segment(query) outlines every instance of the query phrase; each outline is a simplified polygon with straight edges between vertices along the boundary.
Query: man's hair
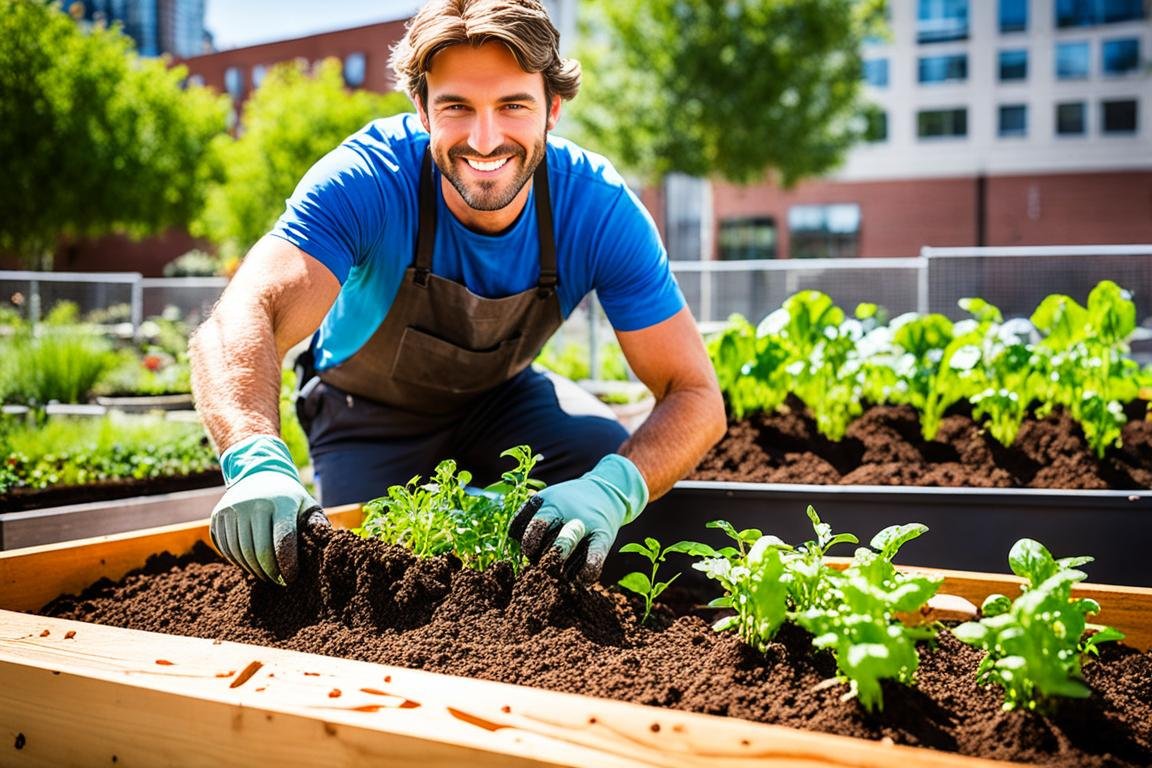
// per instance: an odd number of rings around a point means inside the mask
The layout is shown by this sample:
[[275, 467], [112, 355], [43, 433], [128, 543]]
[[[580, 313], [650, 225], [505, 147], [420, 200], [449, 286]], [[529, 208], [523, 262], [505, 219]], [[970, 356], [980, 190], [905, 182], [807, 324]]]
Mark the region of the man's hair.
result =
[[554, 94], [568, 101], [575, 96], [580, 86], [581, 70], [579, 61], [559, 56], [559, 34], [539, 0], [429, 0], [409, 22], [404, 36], [392, 49], [391, 64], [396, 76], [397, 88], [403, 90], [415, 101], [426, 107], [427, 91], [427, 75], [435, 55], [447, 47], [463, 44], [478, 46], [491, 41], [502, 42], [516, 58], [519, 65], [526, 73], [540, 72], [544, 79], [545, 95], [549, 101]]

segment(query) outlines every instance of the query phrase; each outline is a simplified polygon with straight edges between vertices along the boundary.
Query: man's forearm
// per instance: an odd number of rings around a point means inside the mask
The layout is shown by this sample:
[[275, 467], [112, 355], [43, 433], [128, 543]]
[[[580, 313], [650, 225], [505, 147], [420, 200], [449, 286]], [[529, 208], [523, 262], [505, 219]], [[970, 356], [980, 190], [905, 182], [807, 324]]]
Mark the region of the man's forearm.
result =
[[644, 476], [648, 486], [650, 501], [660, 497], [695, 467], [707, 451], [723, 436], [726, 425], [723, 403], [714, 387], [703, 386], [674, 390], [662, 399], [636, 431], [621, 447], [619, 452], [631, 460]]
[[222, 452], [238, 441], [255, 434], [280, 434], [279, 397], [281, 381], [281, 365], [268, 314], [251, 306], [245, 311], [222, 301], [190, 340], [189, 350], [193, 391], [197, 409], [218, 452]]

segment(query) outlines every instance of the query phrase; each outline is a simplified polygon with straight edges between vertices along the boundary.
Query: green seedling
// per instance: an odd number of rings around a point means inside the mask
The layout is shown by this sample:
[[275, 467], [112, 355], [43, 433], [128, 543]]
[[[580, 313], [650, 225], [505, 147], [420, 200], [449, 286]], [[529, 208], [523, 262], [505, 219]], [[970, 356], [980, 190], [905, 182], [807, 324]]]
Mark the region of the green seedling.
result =
[[1090, 598], [1072, 598], [1072, 587], [1087, 577], [1078, 567], [1092, 561], [1091, 557], [1054, 558], [1044, 546], [1031, 539], [1020, 539], [1011, 549], [1008, 562], [1014, 573], [1026, 580], [1022, 594], [1013, 601], [1003, 594], [993, 594], [984, 600], [981, 620], [959, 624], [952, 632], [961, 641], [986, 651], [977, 671], [977, 680], [982, 685], [996, 683], [1004, 689], [1004, 710], [1050, 711], [1061, 697], [1084, 698], [1092, 694], [1082, 677], [1082, 664], [1087, 657], [1097, 655], [1099, 644], [1122, 639], [1124, 634], [1110, 627], [1086, 622], [1088, 615], [1099, 613], [1100, 605]]
[[628, 573], [617, 582], [619, 586], [641, 596], [646, 601], [641, 623], [646, 623], [651, 613], [655, 600], [680, 576], [679, 572], [666, 581], [657, 581], [657, 573], [660, 565], [669, 553], [676, 553], [696, 554], [700, 553], [702, 545], [693, 542], [683, 541], [677, 542], [665, 548], [661, 548], [660, 543], [654, 538], [646, 537], [643, 543], [630, 542], [621, 547], [620, 553], [637, 553], [650, 562], [651, 568], [649, 573], [638, 571]]

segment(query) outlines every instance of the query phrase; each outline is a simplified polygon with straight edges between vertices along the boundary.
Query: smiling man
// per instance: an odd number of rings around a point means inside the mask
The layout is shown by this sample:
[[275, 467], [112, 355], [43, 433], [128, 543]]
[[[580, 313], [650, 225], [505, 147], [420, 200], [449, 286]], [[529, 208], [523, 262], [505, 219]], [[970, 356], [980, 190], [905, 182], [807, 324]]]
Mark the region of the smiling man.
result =
[[[255, 576], [283, 584], [295, 578], [299, 526], [326, 523], [318, 502], [305, 490], [279, 433], [280, 363], [291, 348], [311, 335], [309, 350], [300, 359], [297, 410], [308, 435], [320, 500], [325, 506], [370, 500], [418, 475], [428, 478], [441, 459], [454, 458], [481, 486], [500, 477], [502, 450], [525, 443], [542, 456], [536, 476], [550, 484], [518, 513], [511, 529], [531, 559], [556, 547], [578, 579], [595, 580], [619, 530], [692, 468], [725, 429], [724, 407], [700, 335], [669, 269], [665, 250], [650, 218], [607, 160], [553, 135], [562, 105], [579, 90], [580, 64], [558, 56], [559, 35], [538, 0], [432, 0], [416, 14], [393, 53], [393, 66], [417, 113], [374, 121], [336, 147], [303, 177], [274, 228], [252, 248], [212, 314], [191, 339], [193, 383], [198, 409], [220, 454], [227, 490], [212, 514], [211, 536], [223, 555]], [[557, 380], [531, 369], [530, 362], [581, 300], [595, 289], [630, 366], [657, 398], [652, 414], [631, 436], [610, 417], [590, 415], [557, 393]]]

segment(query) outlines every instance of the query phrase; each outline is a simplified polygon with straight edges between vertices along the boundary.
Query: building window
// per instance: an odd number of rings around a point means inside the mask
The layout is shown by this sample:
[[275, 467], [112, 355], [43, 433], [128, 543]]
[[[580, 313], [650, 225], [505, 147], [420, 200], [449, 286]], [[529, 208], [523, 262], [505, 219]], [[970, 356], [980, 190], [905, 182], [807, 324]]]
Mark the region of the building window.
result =
[[999, 137], [1027, 137], [1027, 105], [1001, 105], [999, 109], [998, 132]]
[[1028, 75], [1028, 52], [1025, 48], [1017, 50], [1004, 50], [999, 52], [999, 80], [1004, 82], [1026, 80]]
[[774, 219], [770, 217], [757, 217], [753, 218], [723, 219], [719, 222], [719, 256], [721, 260], [737, 260], [772, 259], [776, 258], [776, 249], [777, 233]]
[[1102, 44], [1102, 72], [1106, 75], [1122, 75], [1140, 70], [1140, 42], [1138, 38], [1124, 38], [1120, 39], [1104, 40]]
[[1144, 0], [1056, 0], [1055, 6], [1056, 24], [1057, 28], [1079, 27], [1141, 20], [1145, 18]]
[[1123, 100], [1109, 100], [1101, 102], [1101, 131], [1105, 134], [1136, 134], [1138, 124], [1137, 103], [1133, 98]]
[[1028, 31], [1028, 0], [999, 0], [999, 29], [1002, 34]]
[[888, 141], [888, 114], [882, 109], [873, 105], [868, 105], [863, 112], [864, 123], [864, 140], [871, 143], [878, 143]]
[[918, 0], [917, 40], [920, 44], [967, 40], [969, 35], [968, 0]]
[[351, 88], [357, 88], [362, 86], [365, 82], [366, 70], [366, 55], [361, 52], [349, 53], [344, 59], [343, 66], [343, 74], [346, 85]]
[[917, 134], [919, 138], [961, 138], [967, 136], [967, 110], [962, 108], [954, 109], [926, 110], [917, 112]]
[[226, 69], [224, 78], [226, 90], [234, 100], [238, 100], [242, 98], [244, 94], [244, 74], [241, 68], [233, 66]]
[[186, 85], [193, 87], [202, 87], [205, 83], [203, 76], [200, 74], [192, 74], [187, 77]]
[[857, 256], [860, 225], [860, 209], [858, 204], [833, 204], [829, 205], [799, 205], [791, 207], [788, 214], [792, 258], [853, 258]]
[[1066, 43], [1058, 43], [1056, 49], [1056, 75], [1058, 80], [1065, 80], [1084, 79], [1088, 78], [1090, 70], [1090, 44], [1086, 42], [1068, 42]]
[[967, 78], [967, 54], [955, 54], [939, 56], [920, 57], [918, 61], [918, 77], [920, 83], [925, 84], [952, 82], [964, 82]]
[[878, 59], [866, 59], [863, 63], [863, 72], [865, 82], [874, 87], [883, 88], [889, 86], [889, 64], [888, 59], [884, 58]]
[[267, 65], [260, 64], [253, 67], [251, 76], [253, 88], [259, 88], [262, 84], [267, 74]]
[[1056, 104], [1056, 132], [1058, 136], [1082, 136], [1086, 134], [1086, 106], [1084, 102], [1067, 102]]

